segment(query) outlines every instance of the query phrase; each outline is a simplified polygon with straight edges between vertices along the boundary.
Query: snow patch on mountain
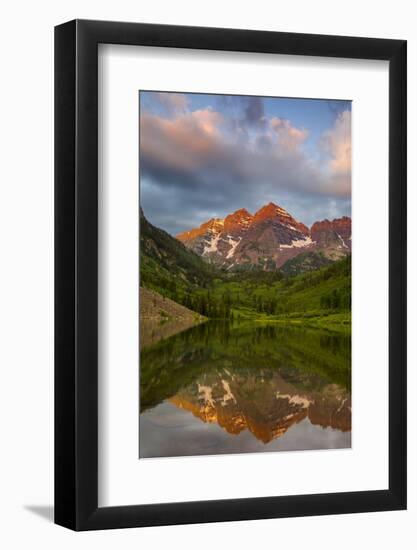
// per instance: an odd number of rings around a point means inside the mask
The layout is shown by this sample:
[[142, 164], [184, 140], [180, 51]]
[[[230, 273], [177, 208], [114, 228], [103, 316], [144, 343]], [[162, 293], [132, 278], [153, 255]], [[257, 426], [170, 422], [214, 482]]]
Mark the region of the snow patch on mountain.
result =
[[280, 214], [281, 216], [290, 218], [291, 217], [289, 213], [286, 210], [279, 206], [276, 207], [276, 212]]
[[342, 243], [342, 247], [345, 248], [349, 248], [347, 244], [346, 246], [346, 244], [342, 237], [340, 236], [342, 235], [337, 234], [337, 236], [340, 240]]
[[222, 384], [225, 391], [221, 404], [222, 406], [226, 406], [229, 401], [231, 401], [235, 403], [237, 402], [230, 388], [230, 387], [229, 383], [225, 380], [222, 379]]
[[209, 244], [209, 246], [205, 246], [202, 254], [203, 256], [207, 254], [217, 252], [218, 248], [218, 243], [220, 239], [221, 235], [221, 233], [217, 233], [214, 237]]
[[232, 245], [231, 246], [231, 247], [227, 255], [226, 254], [226, 259], [231, 259], [229, 258], [233, 257], [236, 248], [242, 239], [242, 237], [238, 237], [237, 239], [232, 239], [234, 238], [229, 235], [228, 236], [228, 244]]
[[291, 248], [299, 248], [308, 246], [314, 243], [314, 241], [310, 238], [312, 237], [304, 237], [306, 238], [292, 240], [291, 244], [289, 245], [282, 244], [281, 243], [280, 248], [290, 249]]
[[283, 399], [288, 400], [290, 404], [301, 406], [303, 408], [308, 408], [314, 401], [299, 395], [297, 395], [281, 394], [278, 390], [276, 393], [276, 399]]

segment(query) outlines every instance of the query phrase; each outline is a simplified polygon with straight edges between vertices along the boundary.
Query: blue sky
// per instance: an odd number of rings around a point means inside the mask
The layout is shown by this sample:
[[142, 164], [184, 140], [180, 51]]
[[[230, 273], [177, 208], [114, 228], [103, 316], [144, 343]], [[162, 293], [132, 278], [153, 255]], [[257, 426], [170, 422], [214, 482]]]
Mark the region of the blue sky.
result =
[[152, 223], [174, 234], [199, 225], [212, 217], [223, 217], [243, 206], [252, 213], [271, 200], [282, 206], [300, 221], [308, 225], [319, 219], [332, 218], [350, 214], [351, 206], [351, 152], [351, 103], [347, 101], [155, 92], [141, 92], [139, 96], [140, 106], [140, 171], [141, 201], [145, 214]]

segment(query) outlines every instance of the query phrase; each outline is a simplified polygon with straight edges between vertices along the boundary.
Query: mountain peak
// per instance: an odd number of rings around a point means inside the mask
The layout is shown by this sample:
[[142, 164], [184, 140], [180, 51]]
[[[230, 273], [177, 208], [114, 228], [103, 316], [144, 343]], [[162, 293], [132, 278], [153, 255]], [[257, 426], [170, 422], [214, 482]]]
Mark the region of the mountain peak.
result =
[[312, 231], [319, 229], [331, 229], [344, 227], [351, 231], [351, 218], [347, 216], [343, 216], [340, 218], [336, 218], [332, 220], [327, 219], [327, 218], [323, 220], [317, 221], [312, 225], [311, 230]]
[[291, 218], [290, 214], [284, 209], [278, 205], [272, 202], [270, 202], [259, 209], [255, 214], [255, 219], [260, 220], [276, 217], [288, 218], [289, 219]]
[[225, 230], [230, 231], [234, 231], [242, 229], [243, 230], [247, 228], [250, 224], [253, 218], [252, 214], [249, 213], [245, 208], [241, 208], [230, 214], [225, 218], [224, 223]]
[[214, 230], [221, 230], [222, 227], [223, 229], [224, 223], [224, 219], [220, 218], [211, 218], [209, 221], [200, 225], [200, 229], [205, 228], [210, 228]]
[[176, 237], [179, 241], [186, 242], [189, 240], [197, 238], [202, 235], [204, 235], [207, 231], [212, 234], [216, 234], [222, 231], [224, 224], [225, 220], [218, 218], [212, 218], [206, 222], [201, 224], [198, 228], [194, 228], [190, 230], [177, 234]]
[[263, 206], [253, 215], [245, 208], [241, 208], [228, 215], [224, 219], [212, 218], [198, 227], [177, 235], [178, 239], [209, 262], [216, 263], [226, 269], [231, 269], [239, 265], [268, 270], [279, 268], [288, 260], [303, 252], [320, 251], [324, 250], [328, 258], [335, 259], [350, 253], [351, 247], [351, 225], [350, 218], [344, 217], [332, 221], [324, 220], [315, 223], [310, 230], [279, 205], [271, 201]]
[[234, 212], [229, 216], [237, 216], [244, 217], [242, 216], [248, 217], [252, 217], [252, 216], [249, 211], [245, 208], [240, 208]]

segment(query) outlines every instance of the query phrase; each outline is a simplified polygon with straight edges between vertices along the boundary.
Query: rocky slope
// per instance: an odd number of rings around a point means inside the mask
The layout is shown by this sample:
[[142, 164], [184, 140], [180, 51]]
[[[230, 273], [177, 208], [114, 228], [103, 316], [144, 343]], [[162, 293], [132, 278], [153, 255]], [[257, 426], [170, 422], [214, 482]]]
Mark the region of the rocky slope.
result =
[[325, 220], [314, 223], [311, 229], [295, 219], [283, 208], [271, 202], [252, 215], [245, 209], [240, 209], [222, 219], [212, 219], [204, 223], [200, 227], [177, 235], [177, 239], [207, 261], [229, 269], [251, 268], [255, 267], [270, 271], [283, 266], [286, 262], [302, 253], [319, 252], [325, 257], [333, 261], [351, 253], [351, 219], [345, 217], [331, 221]]
[[140, 346], [141, 348], [173, 335], [194, 325], [206, 321], [205, 317], [149, 289], [140, 287]]
[[140, 316], [141, 320], [151, 320], [159, 322], [163, 322], [174, 319], [197, 321], [205, 320], [205, 318], [199, 314], [177, 303], [170, 299], [165, 297], [154, 291], [141, 287], [140, 290]]
[[187, 247], [206, 259], [213, 260], [219, 260], [232, 258], [237, 247], [250, 226], [254, 217], [245, 209], [240, 209], [223, 219], [214, 218], [203, 224], [198, 228], [177, 235], [177, 239], [184, 243]]
[[317, 247], [323, 249], [328, 257], [333, 260], [338, 259], [346, 255], [351, 253], [351, 219], [345, 216], [343, 217], [332, 221], [326, 220], [315, 222], [312, 226], [310, 231], [312, 240], [317, 244]]

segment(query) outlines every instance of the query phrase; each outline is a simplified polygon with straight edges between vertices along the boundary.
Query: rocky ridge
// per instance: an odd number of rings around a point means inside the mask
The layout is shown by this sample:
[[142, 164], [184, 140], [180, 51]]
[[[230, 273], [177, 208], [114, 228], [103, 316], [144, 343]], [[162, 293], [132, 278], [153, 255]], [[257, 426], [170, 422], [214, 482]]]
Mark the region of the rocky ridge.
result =
[[253, 215], [243, 208], [238, 210], [222, 219], [214, 218], [204, 223], [200, 227], [178, 234], [176, 238], [207, 261], [228, 269], [233, 269], [257, 267], [266, 270], [273, 270], [281, 267], [290, 259], [307, 252], [318, 252], [331, 261], [337, 260], [351, 253], [351, 219], [346, 216], [338, 219], [317, 221], [310, 228], [298, 221], [282, 207], [271, 202], [261, 208]]

